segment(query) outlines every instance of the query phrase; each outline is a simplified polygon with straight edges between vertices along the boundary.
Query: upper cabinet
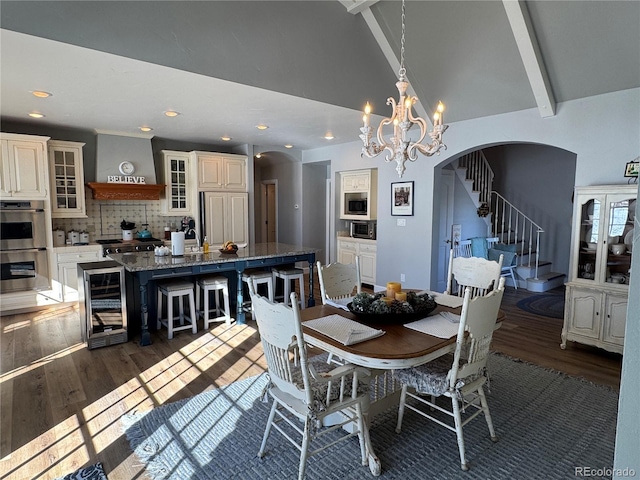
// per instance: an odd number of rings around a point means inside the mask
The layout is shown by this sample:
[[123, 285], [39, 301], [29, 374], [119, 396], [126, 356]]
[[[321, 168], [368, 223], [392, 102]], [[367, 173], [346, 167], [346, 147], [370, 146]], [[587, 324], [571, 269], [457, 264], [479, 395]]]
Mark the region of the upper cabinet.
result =
[[86, 217], [83, 159], [83, 143], [52, 140], [48, 142], [49, 175], [51, 187], [52, 218], [77, 218]]
[[0, 139], [0, 198], [46, 199], [48, 194], [47, 187], [48, 179], [46, 162], [48, 137], [2, 133]]
[[180, 216], [184, 215], [195, 216], [195, 204], [194, 171], [191, 154], [186, 152], [162, 150], [165, 188], [165, 197], [162, 202], [163, 206], [162, 210], [163, 214]]
[[201, 191], [211, 191], [215, 190], [247, 192], [247, 156], [227, 154], [221, 154], [206, 152], [193, 152], [197, 161], [198, 175], [198, 189]]
[[350, 220], [375, 220], [377, 217], [377, 169], [369, 169], [365, 170], [351, 171], [340, 172], [340, 218]]
[[628, 290], [629, 271], [631, 264], [631, 247], [633, 232], [633, 217], [635, 213], [637, 189], [636, 184], [604, 187], [576, 187], [574, 214], [574, 223], [572, 259], [570, 282], [576, 282], [586, 286], [600, 286], [604, 284], [624, 291]]

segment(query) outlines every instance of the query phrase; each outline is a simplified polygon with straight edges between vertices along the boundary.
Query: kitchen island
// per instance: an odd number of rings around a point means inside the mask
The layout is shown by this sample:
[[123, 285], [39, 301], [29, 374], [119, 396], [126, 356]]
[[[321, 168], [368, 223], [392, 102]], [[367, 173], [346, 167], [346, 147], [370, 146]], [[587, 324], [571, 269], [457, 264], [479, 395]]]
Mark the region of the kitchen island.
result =
[[151, 343], [148, 327], [149, 312], [155, 314], [155, 302], [148, 300], [156, 298], [155, 288], [151, 288], [156, 280], [194, 276], [236, 271], [236, 323], [245, 324], [245, 315], [242, 309], [243, 301], [243, 288], [242, 275], [245, 270], [251, 268], [269, 268], [303, 261], [309, 264], [309, 287], [308, 306], [314, 306], [313, 291], [313, 271], [317, 249], [280, 243], [259, 243], [238, 249], [237, 253], [228, 254], [213, 250], [206, 254], [189, 252], [182, 256], [157, 256], [152, 252], [113, 253], [108, 255], [110, 259], [122, 265], [127, 273], [127, 294], [134, 296], [139, 291], [139, 298], [128, 299], [130, 304], [135, 305], [133, 314], [141, 319], [141, 345], [147, 345]]

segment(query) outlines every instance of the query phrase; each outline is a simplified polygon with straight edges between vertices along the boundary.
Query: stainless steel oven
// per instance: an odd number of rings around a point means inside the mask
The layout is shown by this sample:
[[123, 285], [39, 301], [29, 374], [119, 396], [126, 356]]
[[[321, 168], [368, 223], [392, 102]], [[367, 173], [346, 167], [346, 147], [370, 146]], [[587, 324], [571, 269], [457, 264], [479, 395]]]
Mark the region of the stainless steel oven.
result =
[[0, 293], [47, 289], [49, 285], [49, 280], [45, 233], [46, 229], [46, 219], [44, 209], [44, 201], [30, 201], [19, 200], [15, 201], [0, 201]]

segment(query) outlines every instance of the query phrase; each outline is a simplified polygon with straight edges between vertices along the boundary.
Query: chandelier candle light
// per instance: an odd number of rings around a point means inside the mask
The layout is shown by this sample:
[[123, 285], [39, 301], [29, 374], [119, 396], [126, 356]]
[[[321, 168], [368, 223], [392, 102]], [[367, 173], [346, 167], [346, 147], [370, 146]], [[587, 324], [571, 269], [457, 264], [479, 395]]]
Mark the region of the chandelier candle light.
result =
[[[446, 150], [446, 146], [442, 141], [442, 135], [449, 126], [443, 124], [443, 118], [444, 104], [440, 101], [433, 116], [433, 129], [428, 132], [432, 142], [425, 145], [421, 143], [424, 139], [428, 129], [427, 122], [420, 117], [413, 117], [412, 107], [419, 99], [415, 96], [407, 96], [406, 92], [409, 86], [404, 65], [405, 37], [405, 1], [402, 0], [402, 8], [401, 59], [399, 73], [399, 78], [396, 84], [399, 94], [399, 100], [396, 104], [395, 98], [389, 97], [386, 104], [392, 106], [392, 116], [383, 119], [377, 129], [377, 143], [372, 141], [373, 129], [370, 124], [371, 107], [369, 103], [366, 104], [363, 117], [364, 126], [360, 128], [361, 133], [360, 137], [363, 142], [362, 155], [371, 158], [380, 154], [385, 150], [389, 151], [385, 159], [386, 163], [395, 160], [397, 164], [396, 170], [401, 178], [405, 170], [405, 164], [407, 160], [416, 161], [418, 152], [429, 157], [439, 152], [443, 146]], [[420, 128], [420, 135], [416, 141], [412, 141], [409, 135], [409, 131], [414, 124]], [[393, 133], [386, 143], [382, 132], [384, 127], [393, 124]]]

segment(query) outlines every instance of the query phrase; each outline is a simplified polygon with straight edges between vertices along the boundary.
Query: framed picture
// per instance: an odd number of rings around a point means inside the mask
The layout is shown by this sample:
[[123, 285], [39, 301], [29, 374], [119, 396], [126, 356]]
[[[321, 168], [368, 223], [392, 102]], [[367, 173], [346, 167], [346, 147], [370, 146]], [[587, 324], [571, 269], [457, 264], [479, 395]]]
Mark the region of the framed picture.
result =
[[391, 194], [392, 203], [391, 208], [391, 214], [395, 216], [410, 216], [414, 215], [414, 184], [413, 180], [408, 182], [397, 182], [391, 184], [392, 191]]
[[624, 177], [637, 177], [639, 176], [640, 168], [640, 162], [627, 162], [626, 165]]

